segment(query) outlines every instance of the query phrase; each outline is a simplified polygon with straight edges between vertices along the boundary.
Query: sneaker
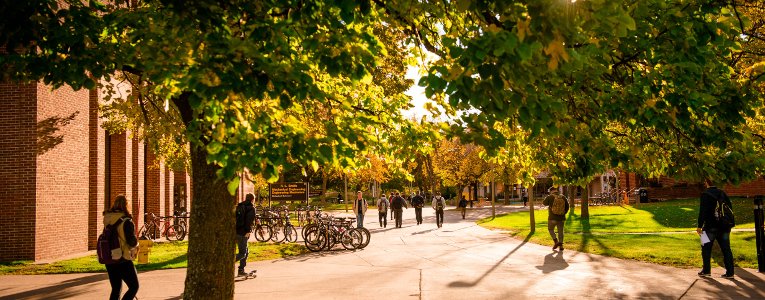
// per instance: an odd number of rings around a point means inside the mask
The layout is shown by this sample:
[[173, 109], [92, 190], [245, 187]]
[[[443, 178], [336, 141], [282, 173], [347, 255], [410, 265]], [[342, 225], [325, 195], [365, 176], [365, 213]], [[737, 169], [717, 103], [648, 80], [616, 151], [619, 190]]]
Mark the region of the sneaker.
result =
[[734, 274], [726, 274], [728, 273], [721, 275], [721, 278], [730, 279], [734, 278]]
[[554, 240], [554, 244], [552, 250], [555, 251], [559, 245], [560, 244], [556, 241], [558, 240]]
[[708, 272], [701, 271], [697, 273], [699, 277], [710, 277], [712, 273]]
[[564, 250], [563, 243], [561, 242], [559, 243], [558, 244], [559, 250], [562, 251]]
[[248, 273], [243, 270], [238, 270], [237, 276], [246, 276], [247, 274]]

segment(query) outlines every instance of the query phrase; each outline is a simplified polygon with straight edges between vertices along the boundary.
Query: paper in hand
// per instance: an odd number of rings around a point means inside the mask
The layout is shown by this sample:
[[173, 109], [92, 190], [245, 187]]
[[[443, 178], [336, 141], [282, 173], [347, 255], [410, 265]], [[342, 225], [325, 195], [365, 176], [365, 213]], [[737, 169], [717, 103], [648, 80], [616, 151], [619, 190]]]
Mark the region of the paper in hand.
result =
[[710, 242], [710, 240], [705, 231], [702, 231], [701, 236], [700, 234], [700, 239], [701, 245], [703, 245]]

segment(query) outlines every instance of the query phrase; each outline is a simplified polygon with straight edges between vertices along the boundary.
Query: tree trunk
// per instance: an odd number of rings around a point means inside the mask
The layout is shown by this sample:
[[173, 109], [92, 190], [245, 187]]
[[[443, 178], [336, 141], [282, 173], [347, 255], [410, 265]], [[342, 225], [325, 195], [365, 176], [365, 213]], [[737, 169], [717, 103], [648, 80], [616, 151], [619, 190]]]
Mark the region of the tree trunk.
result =
[[236, 202], [235, 198], [228, 192], [226, 182], [218, 178], [216, 174], [218, 167], [207, 163], [207, 153], [205, 147], [191, 145], [191, 172], [194, 199], [191, 203], [191, 219], [189, 233], [188, 256], [188, 267], [185, 282], [184, 299], [233, 299], [234, 286], [235, 222], [234, 209]]
[[327, 183], [328, 179], [327, 178], [326, 168], [322, 167], [322, 191], [320, 199], [321, 199], [321, 203], [324, 204], [326, 203], [326, 199]]
[[581, 208], [581, 218], [584, 219], [589, 219], [589, 212], [588, 208], [589, 204], [589, 184], [583, 189]]
[[570, 207], [570, 212], [573, 213], [575, 208], [575, 202], [576, 190], [576, 186], [573, 186], [569, 185], [568, 188], [568, 196]]
[[427, 163], [426, 167], [428, 175], [428, 180], [430, 187], [431, 195], [435, 195], [436, 190], [435, 179], [434, 171], [432, 161], [432, 156], [427, 154], [426, 159], [426, 163]]
[[529, 205], [530, 223], [530, 231], [531, 233], [535, 232], [535, 212], [534, 205], [535, 207], [534, 196], [534, 186], [532, 185], [528, 190]]
[[490, 184], [490, 188], [489, 186], [491, 200], [492, 212], [492, 218], [495, 218], [496, 216], [495, 200], [495, 196], [494, 185], [495, 185], [494, 181], [491, 181]]

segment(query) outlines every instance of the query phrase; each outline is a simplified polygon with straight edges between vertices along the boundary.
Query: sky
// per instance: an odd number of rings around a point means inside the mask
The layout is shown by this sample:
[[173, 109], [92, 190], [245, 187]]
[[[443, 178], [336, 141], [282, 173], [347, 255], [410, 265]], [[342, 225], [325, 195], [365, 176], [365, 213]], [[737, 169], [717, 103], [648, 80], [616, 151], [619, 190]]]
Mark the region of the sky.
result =
[[413, 98], [411, 102], [415, 107], [408, 110], [403, 111], [403, 115], [406, 117], [414, 117], [418, 119], [425, 115], [431, 115], [424, 107], [425, 103], [429, 101], [425, 95], [425, 91], [424, 87], [420, 87], [418, 84], [421, 75], [419, 74], [420, 68], [416, 66], [409, 66], [406, 74], [405, 78], [414, 80], [413, 86], [408, 89], [405, 93]]

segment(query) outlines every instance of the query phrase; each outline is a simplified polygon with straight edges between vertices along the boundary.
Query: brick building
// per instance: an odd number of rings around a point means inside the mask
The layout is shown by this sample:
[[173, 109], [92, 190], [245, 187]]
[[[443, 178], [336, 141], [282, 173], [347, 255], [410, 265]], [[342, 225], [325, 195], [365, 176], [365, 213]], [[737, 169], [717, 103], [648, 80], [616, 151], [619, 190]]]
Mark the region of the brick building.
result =
[[41, 82], [23, 83], [6, 83], [0, 83], [0, 102], [4, 106], [0, 115], [0, 241], [0, 261], [52, 259], [70, 254], [94, 249], [97, 237], [102, 229], [102, 211], [108, 207], [116, 195], [125, 194], [129, 200], [135, 223], [139, 226], [144, 222], [144, 213], [152, 212], [158, 215], [170, 215], [175, 211], [185, 211], [190, 207], [191, 183], [188, 173], [171, 171], [149, 151], [144, 143], [125, 134], [108, 134], [101, 126], [102, 122], [98, 112], [99, 95], [97, 91], [73, 91], [69, 86], [54, 90]]

